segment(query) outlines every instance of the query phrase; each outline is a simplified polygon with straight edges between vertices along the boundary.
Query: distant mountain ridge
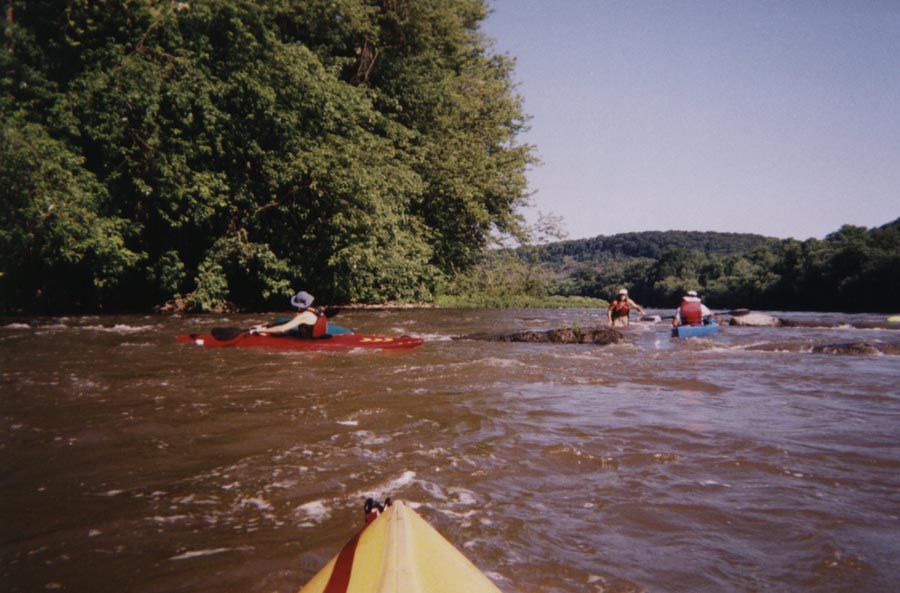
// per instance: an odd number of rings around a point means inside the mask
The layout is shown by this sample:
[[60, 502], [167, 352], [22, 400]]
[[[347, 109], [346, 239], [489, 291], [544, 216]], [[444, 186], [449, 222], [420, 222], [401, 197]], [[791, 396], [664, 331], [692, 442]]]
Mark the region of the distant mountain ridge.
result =
[[645, 231], [624, 233], [608, 236], [600, 235], [593, 238], [561, 241], [542, 245], [537, 250], [540, 260], [547, 263], [563, 263], [567, 257], [579, 262], [597, 262], [612, 259], [644, 258], [657, 259], [667, 250], [680, 249], [705, 253], [725, 255], [745, 252], [779, 239], [756, 234], [742, 233], [678, 231]]
[[900, 218], [878, 227], [872, 228], [846, 225], [822, 239], [779, 239], [756, 234], [677, 231], [652, 231], [621, 234], [522, 247], [514, 251], [520, 265], [528, 268], [526, 273], [518, 272], [528, 286], [534, 286], [552, 295], [610, 299], [625, 286], [638, 302], [650, 306], [671, 306], [688, 290], [698, 290], [709, 305], [724, 308], [748, 307], [756, 309], [891, 312], [897, 310], [897, 296], [900, 292]]

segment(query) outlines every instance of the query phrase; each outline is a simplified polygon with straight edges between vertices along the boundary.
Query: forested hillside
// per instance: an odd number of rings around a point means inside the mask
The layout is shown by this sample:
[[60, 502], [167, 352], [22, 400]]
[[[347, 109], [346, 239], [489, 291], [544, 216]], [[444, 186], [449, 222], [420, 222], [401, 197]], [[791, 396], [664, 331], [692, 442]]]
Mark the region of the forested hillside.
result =
[[635, 258], [648, 258], [657, 259], [667, 250], [682, 249], [710, 254], [727, 254], [744, 252], [773, 240], [762, 235], [714, 232], [661, 231], [649, 231], [618, 234], [611, 236], [600, 236], [589, 239], [563, 241], [547, 245], [541, 248], [541, 261], [563, 263], [569, 258], [574, 261], [583, 262], [602, 262], [612, 259]]
[[510, 59], [495, 55], [478, 30], [487, 13], [483, 0], [244, 0], [178, 1], [10, 0], [3, 25], [0, 94], [0, 310], [57, 311], [143, 309], [180, 297], [190, 310], [210, 310], [229, 300], [248, 307], [283, 306], [292, 290], [304, 288], [328, 302], [379, 302], [389, 300], [430, 300], [441, 284], [480, 259], [492, 231], [517, 232], [516, 207], [526, 200], [525, 169], [534, 161], [530, 147], [516, 142], [525, 120], [512, 85]]
[[635, 300], [646, 306], [667, 307], [676, 305], [685, 290], [699, 290], [711, 306], [726, 308], [746, 307], [775, 310], [799, 310], [897, 312], [900, 305], [900, 218], [881, 227], [872, 229], [847, 225], [822, 240], [779, 240], [754, 235], [672, 232], [633, 233], [519, 249], [519, 261], [529, 262], [543, 271], [547, 294], [571, 295], [611, 299], [620, 287], [627, 287]]

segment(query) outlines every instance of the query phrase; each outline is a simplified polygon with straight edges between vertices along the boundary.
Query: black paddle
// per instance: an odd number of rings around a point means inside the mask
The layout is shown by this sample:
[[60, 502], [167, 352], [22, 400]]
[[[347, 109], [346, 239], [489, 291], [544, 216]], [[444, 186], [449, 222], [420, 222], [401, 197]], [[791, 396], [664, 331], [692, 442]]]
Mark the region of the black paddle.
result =
[[[215, 327], [210, 332], [213, 338], [220, 341], [231, 341], [243, 336], [251, 333], [252, 329], [247, 329], [236, 327]], [[325, 309], [325, 316], [330, 319], [334, 317], [339, 313], [340, 309], [335, 307]], [[273, 324], [268, 324], [267, 327], [271, 326]]]

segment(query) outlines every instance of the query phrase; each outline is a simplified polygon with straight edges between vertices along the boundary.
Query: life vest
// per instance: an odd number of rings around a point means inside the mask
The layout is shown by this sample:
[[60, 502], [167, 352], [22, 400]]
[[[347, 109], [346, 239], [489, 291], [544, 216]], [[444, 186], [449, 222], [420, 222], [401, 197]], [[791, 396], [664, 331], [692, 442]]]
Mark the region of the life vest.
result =
[[324, 313], [320, 313], [312, 329], [312, 338], [319, 338], [327, 335], [327, 319]]
[[302, 338], [320, 338], [327, 335], [327, 318], [324, 313], [310, 309], [309, 311], [315, 313], [317, 317], [314, 324], [300, 324], [294, 331]]
[[[314, 324], [304, 323], [287, 332], [291, 336], [303, 338], [307, 339], [312, 338], [320, 338], [326, 336], [328, 332], [327, 318], [322, 310], [310, 307], [307, 311], [317, 316]], [[292, 320], [288, 317], [279, 317], [268, 326], [282, 325]]]
[[628, 317], [630, 310], [630, 305], [627, 300], [625, 302], [617, 301], [613, 302], [613, 307], [611, 312], [613, 319], [624, 317]]
[[682, 324], [691, 325], [698, 325], [702, 323], [702, 305], [700, 299], [690, 299], [684, 298], [680, 307], [680, 316]]

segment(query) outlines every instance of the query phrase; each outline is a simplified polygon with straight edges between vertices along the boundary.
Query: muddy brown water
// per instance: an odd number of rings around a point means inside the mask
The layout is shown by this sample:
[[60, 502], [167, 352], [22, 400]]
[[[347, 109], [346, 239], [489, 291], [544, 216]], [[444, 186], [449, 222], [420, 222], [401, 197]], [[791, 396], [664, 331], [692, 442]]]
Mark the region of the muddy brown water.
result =
[[714, 339], [671, 341], [666, 324], [639, 324], [625, 330], [628, 342], [612, 346], [490, 343], [449, 339], [467, 333], [598, 325], [606, 312], [558, 310], [462, 311], [346, 311], [333, 320], [362, 333], [424, 336], [425, 346], [411, 351], [323, 353], [201, 348], [174, 341], [175, 334], [231, 325], [250, 326], [265, 316], [200, 317], [133, 316], [3, 320], [0, 324], [0, 563], [4, 592], [295, 592], [359, 529], [366, 496], [399, 498], [411, 505], [508, 593], [543, 592], [895, 591], [900, 577], [900, 356], [812, 352], [816, 346], [854, 342], [897, 346], [900, 331], [852, 328], [853, 321], [877, 325], [883, 316], [799, 315], [824, 327], [723, 329]]

